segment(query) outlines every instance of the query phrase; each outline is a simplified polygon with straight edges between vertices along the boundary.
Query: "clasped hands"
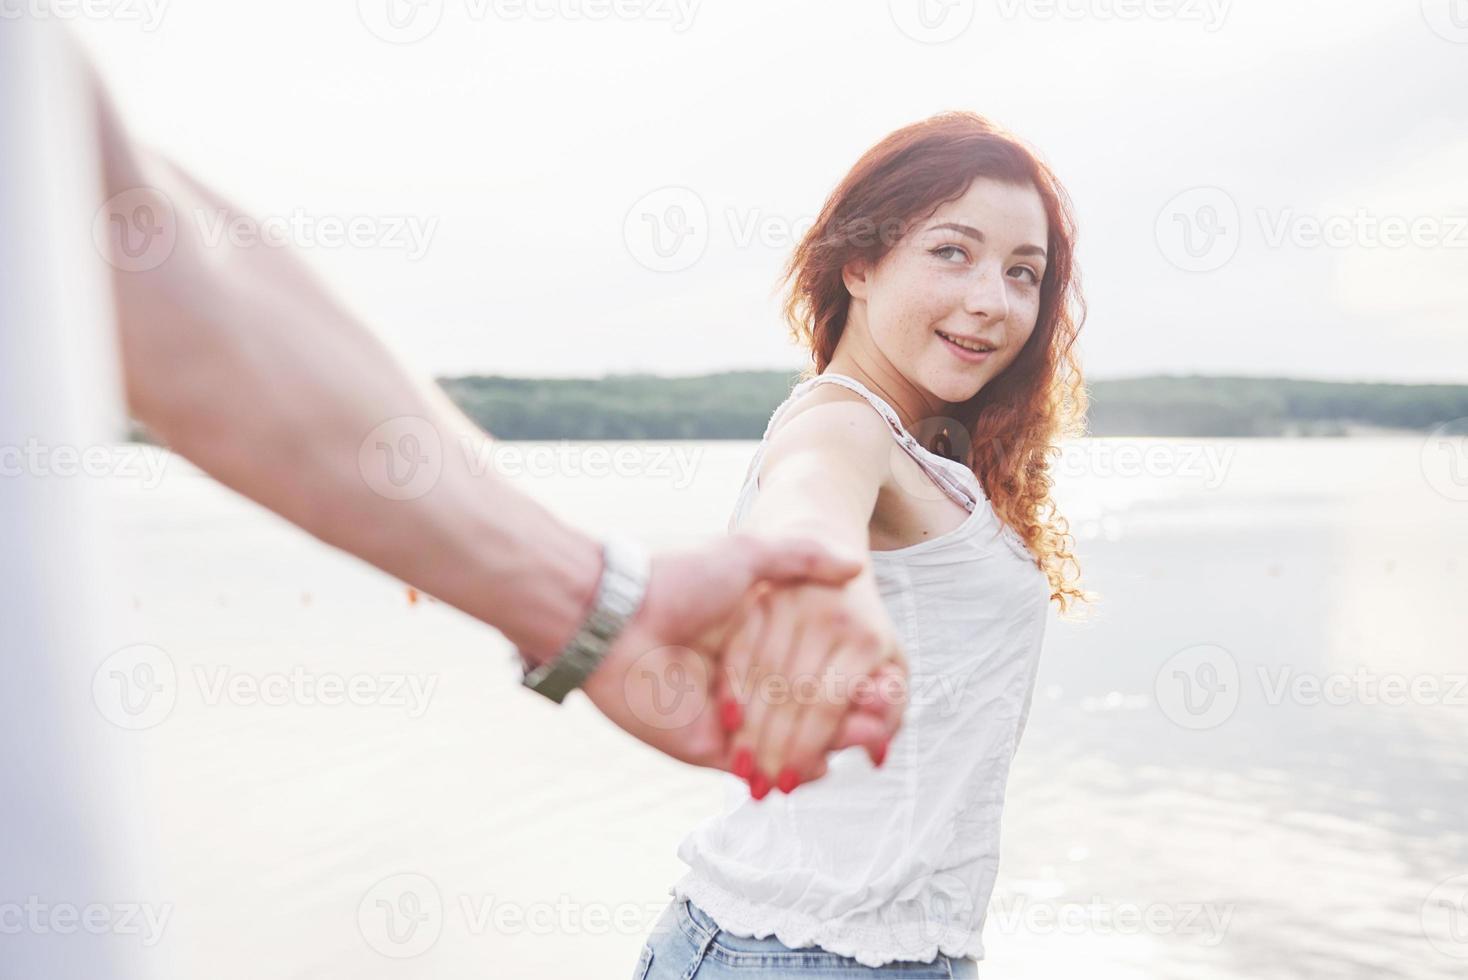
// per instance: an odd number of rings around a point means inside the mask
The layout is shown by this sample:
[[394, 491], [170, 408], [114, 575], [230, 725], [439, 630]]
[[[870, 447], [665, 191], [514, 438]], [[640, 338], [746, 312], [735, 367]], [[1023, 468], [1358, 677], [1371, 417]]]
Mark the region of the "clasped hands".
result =
[[775, 540], [737, 535], [699, 548], [654, 555], [644, 604], [582, 688], [603, 713], [638, 739], [684, 762], [731, 771], [747, 781], [756, 800], [776, 788], [786, 793], [825, 774], [828, 752], [862, 745], [874, 765], [881, 765], [907, 703], [908, 668], [869, 571], [861, 559], [837, 556], [811, 540]]

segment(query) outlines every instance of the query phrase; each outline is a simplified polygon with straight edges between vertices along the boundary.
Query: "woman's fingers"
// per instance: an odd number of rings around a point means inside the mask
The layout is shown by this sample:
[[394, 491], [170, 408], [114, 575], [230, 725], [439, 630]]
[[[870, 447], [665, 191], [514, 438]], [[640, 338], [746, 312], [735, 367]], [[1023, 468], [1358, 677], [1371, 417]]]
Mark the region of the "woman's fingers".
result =
[[759, 653], [768, 642], [771, 625], [771, 613], [768, 593], [761, 589], [753, 589], [747, 599], [741, 619], [729, 633], [727, 642], [721, 653], [719, 669], [719, 710], [722, 726], [730, 735], [730, 771], [746, 781], [750, 780], [754, 770], [753, 755], [754, 746], [749, 736], [749, 720], [759, 669]]
[[764, 586], [756, 585], [747, 592], [725, 630], [721, 641], [716, 647], [716, 665], [712, 696], [720, 717], [722, 730], [731, 735], [743, 726], [744, 706], [748, 699], [749, 679], [755, 653], [759, 649], [766, 617], [763, 599], [766, 591]]
[[[856, 706], [856, 692], [862, 689], [875, 659], [876, 645], [836, 638], [835, 648], [819, 669], [815, 683], [811, 684], [813, 696], [803, 701], [789, 731], [784, 733], [783, 754], [785, 763], [801, 782], [813, 780], [826, 753], [836, 748], [833, 743], [844, 719]], [[876, 722], [870, 727], [875, 734], [867, 753], [875, 760], [880, 745], [877, 739], [884, 736], [887, 728], [885, 715], [873, 711], [866, 713]]]
[[814, 769], [814, 760], [809, 758], [794, 759], [790, 750], [791, 741], [810, 705], [826, 696], [821, 689], [827, 661], [840, 642], [837, 625], [827, 622], [807, 626], [800, 634], [798, 644], [787, 657], [777, 684], [773, 677], [762, 689], [768, 703], [757, 736], [756, 764], [762, 771], [771, 774], [775, 787], [786, 793], [792, 792], [799, 783], [809, 779]]
[[776, 774], [761, 765], [757, 756], [764, 727], [771, 707], [768, 693], [770, 676], [782, 674], [800, 635], [799, 604], [789, 593], [775, 591], [770, 594], [763, 604], [765, 619], [759, 641], [752, 651], [744, 709], [744, 724], [734, 737], [736, 758], [749, 769], [748, 778], [752, 795], [761, 800], [774, 785]]
[[899, 650], [894, 650], [876, 668], [869, 677], [870, 696], [861, 696], [862, 709], [861, 716], [876, 719], [883, 734], [876, 754], [872, 756], [874, 763], [881, 764], [885, 756], [887, 745], [896, 734], [902, 723], [909, 697], [909, 679], [907, 662]]

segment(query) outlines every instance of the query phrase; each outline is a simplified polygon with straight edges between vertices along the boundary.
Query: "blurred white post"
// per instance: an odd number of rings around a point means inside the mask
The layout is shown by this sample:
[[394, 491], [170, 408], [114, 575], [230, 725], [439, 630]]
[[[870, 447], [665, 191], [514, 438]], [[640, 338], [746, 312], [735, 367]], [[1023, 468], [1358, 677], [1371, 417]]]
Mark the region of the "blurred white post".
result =
[[[47, 475], [55, 448], [107, 445], [122, 433], [108, 267], [91, 243], [91, 217], [102, 200], [92, 101], [71, 39], [50, 22], [22, 14], [0, 21], [0, 977], [32, 979], [141, 977], [143, 945], [121, 925], [120, 906], [158, 902], [120, 868], [135, 861], [135, 809], [120, 802], [139, 786], [117, 762], [138, 753], [121, 739], [138, 735], [113, 727], [93, 704], [92, 675], [109, 650], [126, 643], [102, 611], [111, 603], [99, 571], [106, 568], [98, 479]], [[96, 905], [109, 907], [104, 926], [98, 928]]]

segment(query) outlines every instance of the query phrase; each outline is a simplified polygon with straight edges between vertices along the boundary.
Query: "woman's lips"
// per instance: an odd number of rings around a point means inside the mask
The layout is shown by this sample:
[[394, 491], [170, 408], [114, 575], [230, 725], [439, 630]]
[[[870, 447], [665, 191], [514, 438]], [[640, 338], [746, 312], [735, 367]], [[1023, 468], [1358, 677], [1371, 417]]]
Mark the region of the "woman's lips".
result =
[[984, 351], [971, 350], [951, 341], [943, 333], [938, 333], [939, 339], [947, 349], [960, 359], [968, 363], [981, 363], [988, 359], [993, 352], [992, 350]]

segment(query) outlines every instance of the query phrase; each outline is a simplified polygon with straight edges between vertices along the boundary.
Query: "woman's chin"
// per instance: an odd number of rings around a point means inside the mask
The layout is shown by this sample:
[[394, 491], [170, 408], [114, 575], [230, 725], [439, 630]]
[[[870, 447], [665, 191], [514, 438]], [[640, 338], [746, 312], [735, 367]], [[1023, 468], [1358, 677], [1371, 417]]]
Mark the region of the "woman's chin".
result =
[[971, 374], [965, 375], [956, 375], [949, 373], [943, 377], [934, 379], [932, 383], [926, 386], [933, 396], [948, 404], [961, 404], [970, 400], [982, 389], [985, 379], [975, 377]]

